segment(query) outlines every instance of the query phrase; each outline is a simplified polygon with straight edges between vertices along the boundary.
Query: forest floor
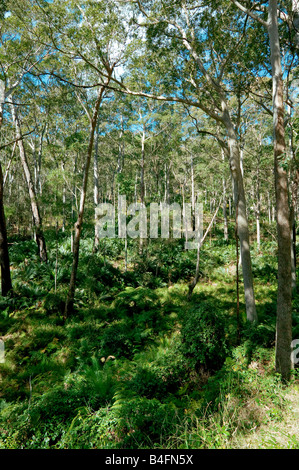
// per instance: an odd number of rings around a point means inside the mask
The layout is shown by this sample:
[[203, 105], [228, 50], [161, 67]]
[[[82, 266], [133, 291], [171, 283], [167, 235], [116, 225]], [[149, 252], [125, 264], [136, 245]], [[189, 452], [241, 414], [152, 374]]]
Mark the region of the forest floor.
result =
[[269, 423], [261, 425], [258, 429], [254, 429], [244, 436], [232, 441], [229, 447], [239, 449], [287, 449], [298, 448], [299, 422], [299, 389], [298, 386], [288, 392], [285, 398], [287, 402], [287, 404], [283, 412], [281, 421], [277, 422], [270, 421]]
[[245, 435], [236, 439], [233, 439], [228, 448], [237, 449], [298, 449], [299, 419], [299, 391], [298, 387], [295, 387], [289, 391], [285, 398], [287, 402], [286, 406], [282, 414], [282, 418], [280, 422], [271, 421], [258, 427], [253, 429]]
[[[10, 250], [15, 294], [13, 298], [0, 298], [0, 336], [5, 342], [5, 363], [0, 365], [0, 449], [15, 448], [46, 449], [87, 448], [244, 449], [263, 448], [299, 449], [299, 375], [296, 369], [291, 383], [285, 388], [275, 370], [276, 278], [276, 244], [264, 244], [262, 252], [254, 253], [253, 264], [259, 325], [251, 325], [246, 322], [243, 288], [240, 284], [240, 316], [237, 315], [235, 272], [230, 268], [234, 261], [234, 245], [213, 241], [202, 249], [201, 277], [191, 299], [187, 300], [188, 281], [194, 272], [195, 256], [173, 243], [161, 248], [153, 244], [148, 246], [146, 256], [138, 259], [133, 246], [130, 255], [135, 268], [126, 274], [122, 268], [122, 247], [107, 246], [104, 259], [101, 253], [92, 253], [92, 239], [83, 240], [74, 313], [65, 321], [62, 316], [71, 258], [68, 238], [61, 238], [58, 253], [56, 239], [48, 234], [49, 264], [45, 266], [37, 262], [35, 242], [25, 240], [12, 246]], [[299, 338], [299, 293], [293, 298], [294, 338]]]

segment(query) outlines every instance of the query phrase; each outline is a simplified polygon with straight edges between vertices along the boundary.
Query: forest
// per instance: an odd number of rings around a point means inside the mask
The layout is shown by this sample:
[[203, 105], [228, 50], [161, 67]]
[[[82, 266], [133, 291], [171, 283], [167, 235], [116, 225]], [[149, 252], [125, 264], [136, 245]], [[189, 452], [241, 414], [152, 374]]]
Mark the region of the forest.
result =
[[299, 0], [0, 0], [0, 238], [1, 289], [0, 302], [0, 449], [299, 449], [299, 299], [297, 254], [299, 161]]

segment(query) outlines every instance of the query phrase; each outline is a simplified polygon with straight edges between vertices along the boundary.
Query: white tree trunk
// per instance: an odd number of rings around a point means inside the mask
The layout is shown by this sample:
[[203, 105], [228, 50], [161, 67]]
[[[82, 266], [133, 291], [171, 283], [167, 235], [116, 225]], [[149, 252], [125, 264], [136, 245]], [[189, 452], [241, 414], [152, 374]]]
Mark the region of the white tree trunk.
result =
[[253, 279], [251, 261], [248, 222], [246, 212], [246, 201], [240, 162], [240, 150], [234, 127], [227, 110], [224, 110], [223, 116], [228, 133], [228, 143], [229, 149], [230, 167], [233, 183], [233, 190], [236, 213], [236, 219], [239, 241], [240, 239], [240, 252], [242, 263], [242, 268], [244, 287], [246, 311], [247, 320], [252, 322], [257, 320], [257, 316], [253, 284]]

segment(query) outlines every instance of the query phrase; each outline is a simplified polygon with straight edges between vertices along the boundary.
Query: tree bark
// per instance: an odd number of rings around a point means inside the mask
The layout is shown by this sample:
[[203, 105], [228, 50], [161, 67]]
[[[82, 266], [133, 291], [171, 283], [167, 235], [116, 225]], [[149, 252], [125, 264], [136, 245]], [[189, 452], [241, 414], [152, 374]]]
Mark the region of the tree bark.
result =
[[260, 213], [261, 207], [260, 186], [260, 164], [261, 156], [260, 158], [261, 152], [261, 138], [259, 144], [260, 147], [258, 156], [257, 169], [256, 191], [256, 199], [257, 197], [256, 206], [256, 224], [257, 242], [257, 246], [258, 252], [260, 249]]
[[270, 43], [272, 74], [273, 123], [274, 145], [274, 162], [275, 184], [277, 233], [278, 241], [278, 281], [277, 304], [276, 345], [276, 371], [281, 374], [282, 379], [286, 381], [290, 379], [291, 365], [292, 318], [292, 314], [291, 265], [291, 234], [287, 173], [282, 165], [286, 150], [284, 120], [283, 87], [280, 46], [278, 29], [277, 8], [277, 0], [269, 0], [268, 21], [268, 31]]
[[[95, 143], [94, 160], [93, 170], [94, 178], [94, 198], [95, 212], [99, 202], [99, 191], [98, 170], [98, 149], [99, 131], [98, 126], [97, 124], [96, 135]], [[94, 243], [95, 247], [98, 247], [99, 243], [99, 236], [98, 225], [96, 222], [95, 227], [95, 239]]]
[[7, 235], [5, 215], [4, 211], [3, 194], [3, 177], [2, 168], [0, 162], [0, 253], [1, 275], [1, 290], [2, 296], [6, 296], [10, 293], [12, 293], [12, 286], [10, 270], [9, 252], [8, 250]]
[[[228, 229], [227, 210], [227, 200], [226, 187], [226, 183], [225, 174], [223, 177], [223, 209], [224, 229], [224, 238], [227, 242], [228, 240]], [[225, 157], [224, 150], [222, 148], [222, 160], [224, 163]], [[224, 168], [223, 171], [224, 173]]]
[[[144, 204], [145, 198], [145, 186], [144, 175], [145, 155], [145, 149], [146, 131], [144, 123], [141, 138], [141, 150], [140, 171], [140, 198], [141, 204]], [[140, 236], [139, 245], [139, 249], [141, 255], [145, 246], [145, 240], [141, 237]]]

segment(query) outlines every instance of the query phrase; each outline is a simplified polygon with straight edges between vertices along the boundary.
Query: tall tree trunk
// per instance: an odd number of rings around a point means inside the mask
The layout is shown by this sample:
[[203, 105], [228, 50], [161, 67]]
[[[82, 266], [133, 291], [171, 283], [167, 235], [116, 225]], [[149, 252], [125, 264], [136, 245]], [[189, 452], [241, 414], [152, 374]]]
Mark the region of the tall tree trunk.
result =
[[[143, 129], [141, 137], [141, 150], [140, 171], [140, 198], [141, 204], [144, 204], [145, 198], [145, 188], [144, 175], [145, 155], [145, 126], [143, 123]], [[140, 236], [139, 245], [139, 249], [140, 253], [142, 253], [145, 245], [145, 240], [141, 237]]]
[[65, 162], [62, 162], [61, 164], [61, 168], [64, 182], [63, 180], [62, 205], [62, 218], [63, 216], [62, 223], [62, 231], [63, 233], [65, 232], [66, 222], [66, 218], [65, 220], [66, 214], [66, 193], [65, 174]]
[[[71, 221], [73, 225], [75, 222], [75, 207], [77, 212], [77, 198], [76, 181], [77, 167], [78, 153], [76, 152], [74, 157], [73, 178], [72, 195], [71, 216]], [[74, 248], [74, 228], [72, 228], [71, 231], [71, 251], [73, 254]]]
[[291, 210], [291, 214], [290, 218], [291, 222], [291, 274], [292, 280], [291, 278], [292, 291], [295, 295], [297, 289], [296, 274], [296, 226], [294, 214], [294, 209], [292, 206]]
[[44, 135], [47, 129], [47, 125], [46, 123], [42, 129], [40, 137], [39, 144], [37, 159], [37, 171], [36, 184], [37, 192], [40, 196], [42, 193], [42, 186], [41, 173], [42, 159], [43, 145], [43, 141]]
[[141, 203], [144, 203], [144, 196], [145, 192], [144, 181], [144, 173], [145, 153], [145, 126], [143, 126], [143, 130], [141, 138], [141, 151], [140, 170], [140, 197]]
[[[166, 162], [165, 165], [165, 169], [164, 182], [165, 180], [164, 202], [167, 204], [169, 204], [170, 200], [169, 187], [169, 177], [170, 169], [168, 164]], [[159, 176], [158, 177], [159, 179]]]
[[190, 158], [191, 176], [191, 200], [192, 210], [194, 213], [195, 207], [195, 191], [194, 174], [194, 164], [193, 155], [191, 154]]
[[224, 110], [224, 119], [227, 131], [228, 131], [228, 142], [231, 176], [232, 174], [234, 201], [236, 210], [237, 218], [238, 235], [240, 242], [240, 252], [242, 263], [242, 268], [244, 287], [246, 312], [247, 320], [252, 322], [257, 320], [253, 282], [250, 248], [248, 222], [246, 212], [246, 201], [241, 168], [240, 163], [240, 151], [234, 127], [229, 115], [228, 111]]
[[257, 200], [256, 205], [256, 223], [257, 243], [257, 249], [260, 250], [260, 211], [261, 207], [260, 188], [260, 162], [261, 158], [260, 155], [262, 142], [260, 138], [260, 148], [258, 156], [257, 172], [256, 189], [256, 196]]
[[291, 236], [290, 215], [288, 197], [288, 187], [287, 174], [282, 164], [282, 160], [286, 151], [284, 120], [283, 87], [279, 35], [278, 30], [277, 7], [277, 0], [269, 0], [268, 21], [268, 30], [270, 42], [272, 74], [273, 123], [274, 145], [274, 162], [275, 184], [277, 230], [278, 244], [278, 281], [277, 304], [276, 345], [276, 371], [281, 374], [283, 380], [290, 379], [291, 365], [292, 318], [292, 306], [291, 301], [292, 297], [291, 284]]
[[[95, 143], [94, 160], [93, 170], [94, 178], [94, 198], [95, 212], [99, 202], [99, 191], [98, 170], [98, 149], [99, 131], [99, 127], [97, 124], [96, 135]], [[99, 243], [99, 228], [97, 222], [95, 225], [95, 239], [94, 243], [95, 247], [98, 247]]]
[[16, 110], [15, 105], [13, 104], [11, 105], [12, 113], [16, 129], [16, 136], [18, 140], [19, 152], [22, 165], [28, 189], [35, 231], [35, 235], [40, 259], [43, 262], [47, 262], [47, 254], [46, 245], [44, 237], [41, 218], [38, 204], [35, 190], [33, 180], [30, 172], [23, 140], [22, 137], [20, 123]]
[[296, 225], [297, 203], [297, 198], [299, 182], [299, 169], [295, 169], [295, 175], [293, 180], [292, 189], [292, 197], [291, 214], [290, 218], [291, 222], [292, 238], [292, 246], [291, 250], [292, 264], [292, 290], [295, 294], [297, 288], [296, 277], [296, 258], [297, 260], [296, 251]]
[[268, 206], [268, 221], [270, 225], [271, 222], [271, 209], [270, 194], [268, 190], [267, 194]]
[[[287, 108], [289, 129], [289, 141], [288, 145], [289, 149], [289, 154], [293, 164], [290, 172], [291, 184], [291, 198], [290, 213], [291, 235], [291, 252], [292, 274], [292, 292], [295, 293], [297, 288], [296, 283], [296, 226], [297, 204], [297, 200], [299, 180], [299, 170], [296, 163], [296, 150], [294, 146], [294, 132], [291, 119], [291, 108], [288, 104]], [[299, 2], [298, 5], [299, 8]]]
[[[226, 183], [225, 174], [223, 177], [223, 209], [224, 229], [224, 238], [227, 242], [228, 240], [228, 230], [227, 211], [227, 200], [226, 187]], [[222, 154], [222, 160], [224, 163], [225, 158], [225, 154], [223, 149], [221, 150]]]
[[256, 230], [257, 244], [257, 248], [259, 252], [260, 248], [260, 201], [258, 198], [257, 202], [256, 215]]
[[6, 222], [5, 218], [3, 198], [3, 176], [1, 162], [0, 165], [0, 254], [1, 276], [1, 290], [2, 296], [6, 296], [10, 293], [12, 293], [12, 285], [10, 271], [10, 265], [7, 238]]
[[81, 236], [84, 212], [88, 181], [89, 170], [94, 146], [94, 138], [97, 122], [99, 109], [101, 104], [105, 88], [103, 85], [99, 90], [97, 99], [94, 108], [90, 123], [90, 131], [88, 148], [84, 171], [82, 189], [78, 214], [78, 217], [74, 227], [75, 235], [74, 233], [73, 256], [73, 261], [68, 293], [65, 306], [64, 317], [66, 318], [73, 310], [76, 280], [79, 258], [80, 240]]

